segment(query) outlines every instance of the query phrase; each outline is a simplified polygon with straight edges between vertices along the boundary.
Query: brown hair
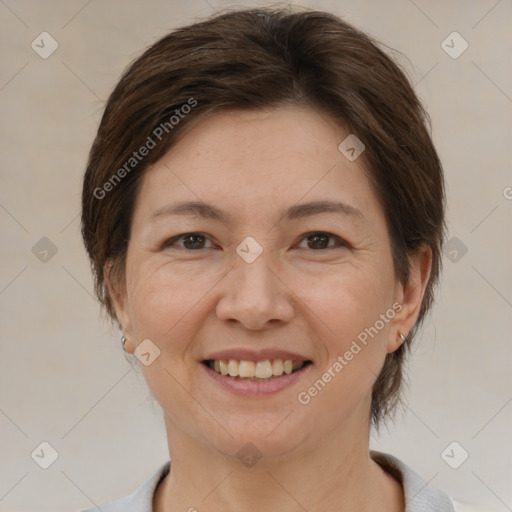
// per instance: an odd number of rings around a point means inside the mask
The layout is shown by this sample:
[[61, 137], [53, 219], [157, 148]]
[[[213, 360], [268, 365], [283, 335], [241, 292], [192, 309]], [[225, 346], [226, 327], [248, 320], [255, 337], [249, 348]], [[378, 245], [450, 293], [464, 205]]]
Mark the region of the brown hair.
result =
[[439, 277], [444, 229], [444, 188], [442, 167], [427, 128], [430, 121], [405, 74], [370, 37], [332, 14], [314, 11], [295, 12], [290, 9], [249, 9], [224, 12], [199, 23], [177, 29], [156, 42], [128, 67], [109, 98], [90, 154], [82, 191], [82, 234], [92, 265], [97, 296], [109, 315], [115, 320], [115, 313], [104, 280], [104, 269], [109, 268], [113, 279], [122, 284], [133, 208], [139, 184], [145, 169], [163, 156], [191, 124], [209, 114], [223, 110], [272, 108], [284, 105], [306, 105], [321, 110], [357, 136], [367, 147], [361, 157], [386, 215], [396, 275], [404, 283], [408, 278], [409, 268], [408, 257], [424, 243], [432, 249], [431, 273], [416, 325], [398, 350], [388, 355], [372, 392], [371, 421], [376, 426], [379, 420], [393, 411], [400, 398], [404, 358], [417, 328], [432, 304], [434, 287]]

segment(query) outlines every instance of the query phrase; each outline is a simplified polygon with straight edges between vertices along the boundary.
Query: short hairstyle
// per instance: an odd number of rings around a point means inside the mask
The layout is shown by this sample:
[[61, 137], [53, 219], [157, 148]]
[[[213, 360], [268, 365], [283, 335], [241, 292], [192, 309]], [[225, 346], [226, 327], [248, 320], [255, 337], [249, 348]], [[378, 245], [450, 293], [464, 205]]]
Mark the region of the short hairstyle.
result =
[[440, 271], [445, 225], [445, 197], [442, 166], [430, 137], [430, 120], [401, 66], [389, 57], [372, 38], [332, 14], [308, 10], [266, 8], [231, 10], [173, 31], [153, 44], [129, 66], [108, 99], [90, 154], [83, 184], [81, 225], [83, 238], [92, 266], [97, 296], [112, 320], [116, 317], [104, 277], [106, 267], [111, 278], [123, 288], [126, 255], [135, 200], [145, 169], [160, 159], [197, 120], [220, 111], [269, 109], [284, 106], [302, 106], [317, 109], [357, 136], [366, 146], [360, 158], [384, 211], [389, 232], [395, 275], [404, 284], [409, 276], [409, 256], [426, 244], [432, 251], [431, 272], [416, 324], [401, 347], [388, 355], [373, 388], [370, 416], [374, 427], [383, 418], [392, 414], [400, 400], [404, 377], [403, 362], [416, 331], [431, 306]]

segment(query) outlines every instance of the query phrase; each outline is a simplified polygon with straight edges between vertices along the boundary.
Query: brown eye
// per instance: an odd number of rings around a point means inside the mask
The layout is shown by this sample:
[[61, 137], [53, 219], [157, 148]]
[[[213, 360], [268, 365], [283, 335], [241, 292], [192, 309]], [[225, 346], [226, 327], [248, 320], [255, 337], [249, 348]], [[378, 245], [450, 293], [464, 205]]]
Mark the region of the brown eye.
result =
[[306, 241], [308, 249], [317, 250], [326, 249], [338, 246], [342, 246], [347, 245], [340, 238], [335, 235], [329, 233], [319, 232], [315, 232], [304, 236], [302, 240]]
[[211, 247], [205, 247], [205, 243], [209, 242], [208, 238], [204, 235], [199, 233], [185, 233], [177, 236], [170, 239], [164, 243], [164, 248], [182, 248], [188, 250], [197, 250], [201, 249], [210, 248]]

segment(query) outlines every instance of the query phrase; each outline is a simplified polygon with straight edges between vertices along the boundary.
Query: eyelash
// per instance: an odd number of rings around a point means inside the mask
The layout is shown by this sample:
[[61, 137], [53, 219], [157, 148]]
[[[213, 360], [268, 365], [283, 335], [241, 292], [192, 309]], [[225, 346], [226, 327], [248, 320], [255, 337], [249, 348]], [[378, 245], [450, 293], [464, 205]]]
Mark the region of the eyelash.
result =
[[[326, 236], [330, 238], [330, 239], [334, 239], [338, 246], [329, 246], [325, 248], [319, 249], [310, 249], [316, 252], [318, 251], [340, 247], [350, 247], [350, 244], [336, 235], [328, 232], [314, 231], [305, 234], [300, 238], [300, 242], [305, 239], [312, 236]], [[186, 237], [199, 236], [203, 237], [208, 239], [208, 236], [202, 233], [198, 232], [191, 232], [187, 233], [184, 233], [171, 238], [165, 241], [162, 246], [162, 249], [174, 249], [177, 241], [185, 239]], [[206, 249], [210, 249], [209, 247], [205, 248], [195, 249], [188, 249], [184, 247], [178, 247], [181, 249], [185, 250], [189, 252], [202, 250]]]

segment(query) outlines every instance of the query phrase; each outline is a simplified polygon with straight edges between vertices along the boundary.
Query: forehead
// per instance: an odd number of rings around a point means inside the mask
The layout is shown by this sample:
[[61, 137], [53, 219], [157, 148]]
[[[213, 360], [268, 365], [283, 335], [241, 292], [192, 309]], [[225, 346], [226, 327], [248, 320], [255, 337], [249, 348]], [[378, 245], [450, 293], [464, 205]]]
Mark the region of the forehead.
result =
[[266, 170], [270, 173], [276, 173], [279, 169], [279, 165], [287, 161], [292, 162], [305, 158], [339, 156], [337, 148], [344, 130], [328, 116], [309, 108], [284, 107], [268, 110], [244, 111], [239, 110], [216, 113], [200, 120], [176, 145], [167, 156], [176, 163], [184, 157], [190, 162], [209, 158], [214, 153], [217, 159], [212, 164], [218, 167], [222, 165], [231, 168], [236, 167], [243, 169], [260, 165], [260, 173]]
[[190, 129], [162, 159], [146, 171], [139, 194], [137, 209], [145, 218], [172, 200], [197, 200], [216, 204], [222, 208], [234, 207], [238, 216], [246, 212], [249, 217], [255, 213], [288, 207], [301, 201], [330, 200], [342, 201], [360, 210], [379, 208], [360, 158], [350, 162], [338, 149], [339, 143], [348, 136], [349, 132], [331, 119], [328, 115], [308, 108], [289, 107], [263, 111], [233, 111], [217, 113], [201, 120]]

